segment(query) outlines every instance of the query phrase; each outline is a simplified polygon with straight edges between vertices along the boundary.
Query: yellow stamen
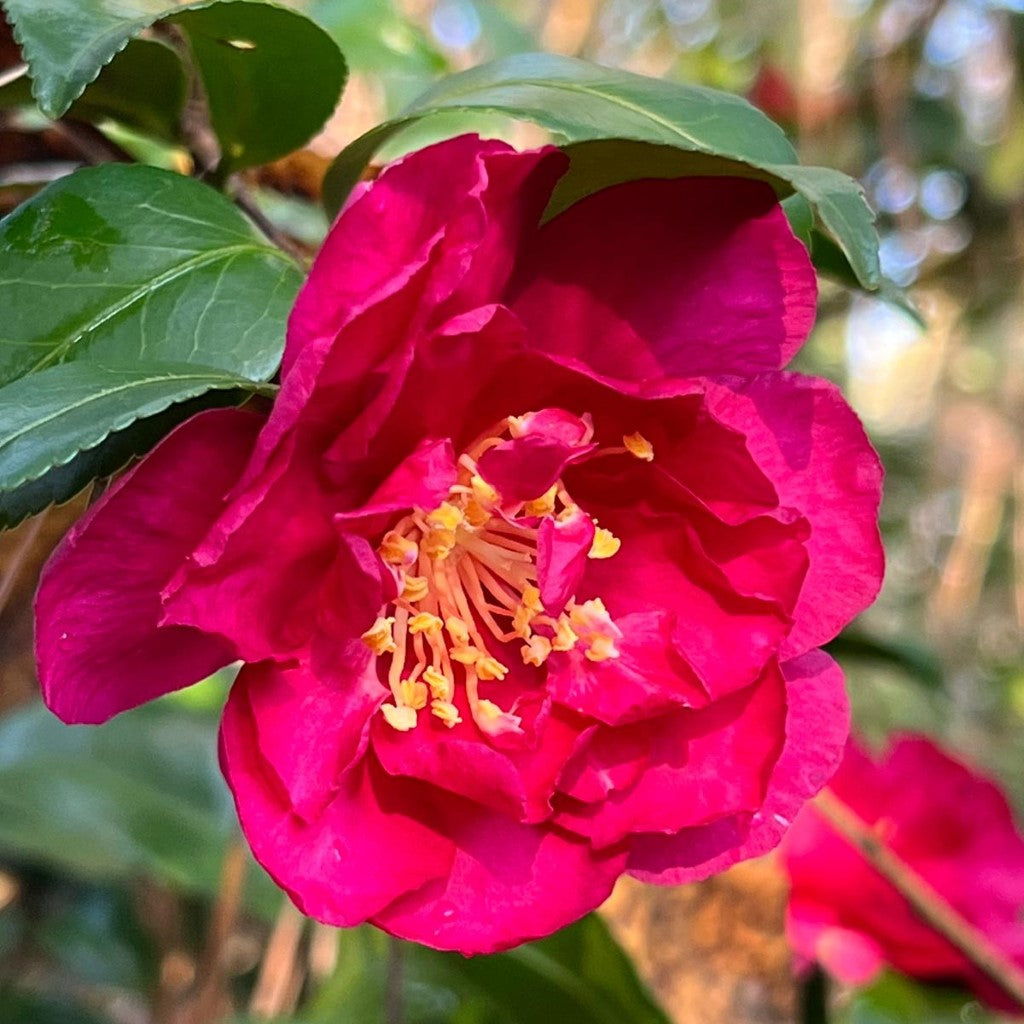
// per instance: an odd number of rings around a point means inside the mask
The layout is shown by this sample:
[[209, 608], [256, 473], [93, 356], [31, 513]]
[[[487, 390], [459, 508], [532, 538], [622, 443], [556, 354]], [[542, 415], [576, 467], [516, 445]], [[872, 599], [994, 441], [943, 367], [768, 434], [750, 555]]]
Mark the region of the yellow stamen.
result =
[[431, 665], [423, 671], [423, 679], [430, 689], [431, 696], [436, 700], [449, 701], [454, 694], [454, 682]]
[[438, 507], [428, 514], [426, 518], [427, 524], [437, 530], [454, 531], [464, 520], [463, 510], [450, 502], [446, 501], [441, 503]]
[[416, 711], [411, 706], [397, 706], [390, 704], [381, 705], [381, 711], [389, 725], [398, 731], [405, 732], [414, 728], [417, 723]]
[[424, 683], [403, 678], [399, 685], [399, 693], [404, 705], [415, 710], [421, 710], [427, 705], [428, 689]]
[[512, 622], [514, 634], [524, 639], [529, 639], [531, 632], [530, 623], [537, 614], [524, 604], [520, 604], [516, 609], [514, 613]]
[[395, 532], [391, 531], [385, 535], [378, 551], [382, 559], [388, 564], [408, 568], [415, 563], [418, 553], [417, 546], [415, 542]]
[[498, 491], [478, 474], [474, 473], [471, 478], [470, 485], [474, 499], [483, 509], [488, 510], [499, 504], [501, 499]]
[[422, 540], [422, 549], [430, 558], [439, 561], [446, 559], [456, 545], [456, 536], [454, 530], [448, 529], [430, 529]]
[[483, 652], [474, 646], [458, 646], [450, 650], [449, 655], [452, 660], [463, 665], [473, 665], [480, 661], [484, 656]]
[[615, 555], [621, 547], [621, 541], [608, 529], [600, 527], [595, 530], [594, 540], [587, 556], [592, 559], [606, 559]]
[[493, 736], [511, 732], [522, 732], [520, 717], [504, 711], [493, 702], [486, 699], [477, 701], [473, 709], [474, 720], [481, 731]]
[[410, 618], [409, 623], [409, 630], [410, 634], [425, 633], [431, 634], [439, 632], [442, 628], [444, 622], [436, 615], [426, 612], [422, 612]]
[[479, 528], [487, 524], [491, 519], [491, 513], [478, 502], [474, 499], [470, 499], [465, 509], [465, 521], [470, 527]]
[[378, 617], [370, 628], [361, 635], [362, 640], [377, 656], [395, 652], [396, 646], [392, 633], [392, 627], [395, 621], [395, 617]]
[[445, 627], [455, 644], [461, 646], [468, 644], [470, 637], [468, 628], [464, 620], [456, 616], [449, 616], [445, 621]]
[[521, 648], [521, 654], [524, 664], [531, 665], [539, 667], [546, 661], [552, 650], [552, 642], [546, 637], [539, 635], [534, 635]]
[[557, 620], [555, 628], [555, 635], [552, 639], [552, 649], [555, 651], [567, 651], [572, 649], [579, 640], [578, 636], [572, 627], [568, 617], [563, 613]]
[[431, 702], [431, 708], [432, 714], [441, 720], [443, 724], [450, 728], [463, 722], [455, 705], [451, 702], [439, 699], [436, 699]]
[[539, 497], [525, 503], [523, 510], [526, 515], [531, 516], [544, 516], [551, 515], [554, 510], [556, 497], [559, 485], [555, 484]]
[[429, 581], [427, 577], [423, 576], [406, 576], [404, 580], [401, 596], [404, 600], [414, 603], [418, 602], [424, 599], [429, 592]]
[[522, 589], [522, 605], [533, 612], [538, 613], [544, 609], [541, 600], [540, 590], [532, 584], [526, 583]]
[[570, 609], [570, 620], [585, 648], [584, 654], [589, 660], [597, 662], [618, 657], [620, 653], [616, 646], [616, 641], [622, 638], [622, 634], [611, 618], [602, 600], [596, 597]]
[[476, 661], [475, 666], [476, 672], [480, 679], [485, 680], [503, 680], [509, 671], [507, 667], [491, 656], [486, 656]]
[[631, 434], [623, 436], [623, 443], [629, 453], [640, 460], [649, 462], [653, 460], [654, 456], [654, 449], [652, 444], [640, 432], [635, 432]]

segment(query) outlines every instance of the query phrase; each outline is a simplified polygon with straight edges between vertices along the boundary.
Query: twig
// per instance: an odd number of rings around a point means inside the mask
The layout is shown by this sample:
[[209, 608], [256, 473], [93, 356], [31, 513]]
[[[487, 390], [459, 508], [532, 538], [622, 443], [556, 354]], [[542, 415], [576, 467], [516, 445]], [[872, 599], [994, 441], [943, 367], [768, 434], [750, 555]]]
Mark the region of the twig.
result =
[[902, 895], [918, 915], [962, 953], [967, 959], [1020, 1003], [1024, 1004], [1024, 971], [1013, 962], [980, 931], [948, 903], [943, 896], [886, 845], [872, 828], [830, 790], [825, 789], [813, 804], [835, 829], [855, 847], [874, 869]]
[[305, 920], [289, 900], [285, 898], [268, 941], [249, 1006], [250, 1015], [257, 1019], [273, 1019], [284, 1011], [290, 995], [296, 990], [295, 977], [298, 970], [298, 952]]
[[233, 189], [234, 201], [271, 241], [295, 260], [302, 269], [308, 266], [308, 256], [291, 238], [275, 226], [258, 206], [250, 191], [236, 178]]
[[193, 1024], [211, 1024], [218, 1017], [223, 996], [223, 985], [225, 969], [225, 947], [237, 920], [241, 904], [246, 864], [246, 847], [239, 837], [230, 843], [224, 859], [217, 899], [212, 909], [203, 956], [197, 981], [198, 992], [192, 1014]]
[[4, 611], [27, 560], [31, 554], [47, 517], [49, 510], [45, 510], [23, 527], [25, 533], [19, 539], [17, 546], [0, 583], [0, 616]]

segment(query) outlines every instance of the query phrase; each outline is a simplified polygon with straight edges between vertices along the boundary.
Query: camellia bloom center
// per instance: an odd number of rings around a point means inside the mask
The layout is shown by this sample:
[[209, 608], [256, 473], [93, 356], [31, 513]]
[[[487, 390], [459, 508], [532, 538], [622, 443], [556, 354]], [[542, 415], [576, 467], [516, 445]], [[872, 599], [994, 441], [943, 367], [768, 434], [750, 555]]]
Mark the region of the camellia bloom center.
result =
[[463, 722], [453, 697], [460, 684], [477, 728], [492, 737], [521, 732], [521, 718], [501, 701], [500, 684], [509, 671], [509, 657], [539, 668], [553, 655], [577, 649], [593, 663], [618, 657], [622, 634], [599, 596], [580, 601], [571, 589], [585, 559], [608, 559], [617, 553], [622, 543], [575, 502], [559, 476], [533, 497], [505, 496], [494, 482], [521, 466], [533, 480], [539, 471], [546, 482], [562, 463], [616, 454], [651, 462], [654, 447], [639, 433], [624, 436], [617, 446], [598, 447], [591, 420], [561, 410], [552, 409], [505, 418], [481, 435], [458, 459], [458, 476], [446, 499], [433, 509], [414, 509], [385, 534], [377, 551], [395, 575], [396, 594], [361, 639], [383, 661], [392, 698], [380, 710], [391, 727], [403, 733], [416, 727], [420, 713], [427, 710], [451, 729]]

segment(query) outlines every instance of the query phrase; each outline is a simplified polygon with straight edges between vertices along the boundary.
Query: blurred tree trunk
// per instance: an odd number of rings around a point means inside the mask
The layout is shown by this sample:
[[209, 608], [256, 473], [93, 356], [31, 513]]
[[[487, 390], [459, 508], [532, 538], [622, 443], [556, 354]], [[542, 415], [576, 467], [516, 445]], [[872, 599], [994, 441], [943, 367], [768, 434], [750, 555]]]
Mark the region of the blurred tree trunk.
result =
[[739, 865], [724, 874], [696, 884], [664, 888], [622, 879], [602, 911], [620, 943], [634, 960], [640, 974], [675, 1024], [793, 1024], [796, 1020], [796, 987], [792, 972], [790, 950], [784, 934], [786, 884], [772, 858]]

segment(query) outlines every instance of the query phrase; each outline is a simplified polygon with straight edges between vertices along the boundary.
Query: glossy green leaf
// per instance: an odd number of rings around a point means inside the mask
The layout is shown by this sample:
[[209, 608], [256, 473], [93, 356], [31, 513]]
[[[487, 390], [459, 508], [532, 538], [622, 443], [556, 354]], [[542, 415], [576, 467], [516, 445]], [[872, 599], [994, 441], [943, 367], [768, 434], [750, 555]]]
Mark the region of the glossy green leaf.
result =
[[[667, 1019], [641, 984], [632, 965], [599, 917], [592, 915], [545, 939], [499, 954], [469, 958], [436, 951], [408, 943], [398, 943], [403, 987], [403, 1014], [408, 1024], [534, 1024], [538, 1021], [557, 1021], [561, 1024], [667, 1024]], [[384, 1024], [384, 992], [391, 949], [387, 937], [368, 927], [340, 933], [339, 969], [318, 994], [306, 1012], [312, 1024], [331, 1024], [341, 1016], [367, 1024]]]
[[331, 114], [341, 93], [346, 71], [343, 57], [330, 36], [302, 13], [261, 0], [197, 0], [187, 4], [159, 0], [12, 0], [3, 0], [33, 78], [33, 93], [42, 111], [50, 117], [60, 117], [125, 45], [156, 21], [171, 18], [186, 34], [208, 98], [212, 122], [222, 147], [221, 176], [241, 167], [264, 162], [291, 151], [310, 138]]
[[[807, 199], [821, 222], [843, 250], [862, 285], [875, 289], [879, 278], [877, 244], [872, 215], [858, 183], [835, 170], [797, 165], [796, 154], [780, 129], [759, 111], [738, 97], [705, 88], [654, 79], [551, 54], [526, 54], [495, 61], [443, 79], [398, 117], [375, 128], [350, 144], [334, 163], [325, 184], [325, 201], [334, 213], [376, 151], [408, 127], [441, 111], [489, 111], [540, 124], [565, 144], [605, 141], [604, 151], [575, 151], [571, 169], [561, 185], [561, 204], [613, 181], [665, 175], [671, 166], [676, 174], [742, 174], [771, 182], [782, 197], [797, 192]], [[630, 144], [627, 156], [616, 156], [607, 144], [610, 140]], [[612, 154], [611, 162], [595, 158]]]
[[300, 147], [316, 133], [332, 113], [340, 97], [346, 76], [346, 64], [332, 38], [312, 21], [294, 11], [262, 3], [234, 0], [187, 12], [170, 19], [184, 30], [203, 82], [213, 128], [220, 142], [222, 154], [216, 173], [221, 178], [238, 169], [271, 161]]
[[[186, 890], [211, 896], [217, 894], [224, 853], [237, 833], [232, 800], [218, 769], [216, 750], [216, 717], [185, 711], [164, 701], [141, 707], [98, 727], [68, 728], [39, 705], [0, 718], [0, 848], [5, 858], [59, 870], [81, 879], [120, 880], [143, 875]], [[247, 877], [247, 906], [259, 915], [271, 918], [280, 904], [280, 893], [263, 872], [252, 865]]]
[[99, 76], [71, 106], [67, 114], [76, 119], [94, 122], [103, 118], [110, 118], [137, 131], [171, 141], [179, 138], [181, 118], [187, 93], [186, 77], [180, 60], [172, 48], [160, 40], [135, 40], [131, 41], [102, 71]]
[[[47, 116], [59, 117], [68, 109], [100, 71], [130, 40], [158, 20], [184, 6], [163, 0], [4, 0], [3, 5], [32, 74], [33, 92], [40, 107]], [[216, 0], [200, 0], [208, 4]]]
[[69, 498], [98, 474], [96, 462], [81, 456], [97, 448], [111, 436], [132, 426], [138, 421], [165, 412], [171, 406], [216, 390], [243, 395], [260, 389], [260, 385], [221, 370], [190, 364], [143, 362], [115, 365], [84, 361], [60, 365], [16, 381], [0, 389], [0, 525], [10, 525], [25, 515]]
[[165, 171], [143, 166], [109, 164], [84, 170], [55, 182], [0, 223], [0, 385], [64, 361], [90, 359], [127, 363], [133, 360], [193, 362], [253, 379], [266, 379], [275, 371], [283, 347], [286, 319], [302, 276], [289, 257], [266, 241], [228, 200], [203, 184]]

